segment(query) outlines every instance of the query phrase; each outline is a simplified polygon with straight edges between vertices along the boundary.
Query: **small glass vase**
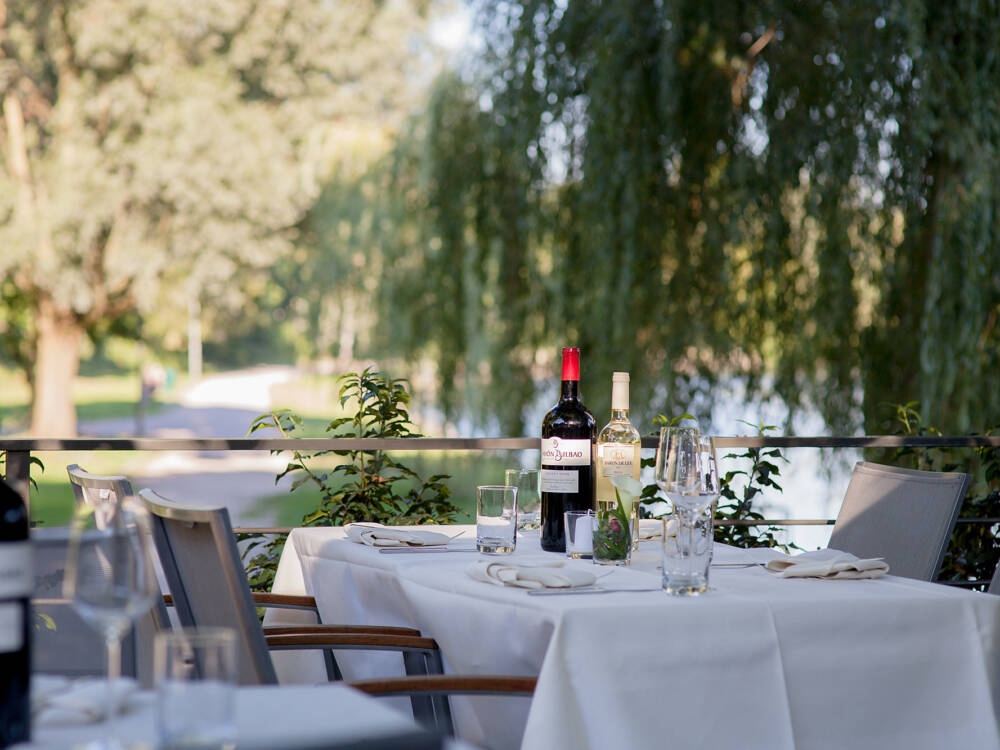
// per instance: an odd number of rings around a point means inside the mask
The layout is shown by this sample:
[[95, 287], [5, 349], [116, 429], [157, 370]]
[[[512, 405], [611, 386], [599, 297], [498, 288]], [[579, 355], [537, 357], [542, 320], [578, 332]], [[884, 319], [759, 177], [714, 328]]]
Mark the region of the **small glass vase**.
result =
[[630, 523], [622, 523], [618, 517], [608, 513], [602, 513], [594, 520], [593, 533], [593, 560], [595, 564], [618, 566], [629, 566], [632, 549], [632, 535]]

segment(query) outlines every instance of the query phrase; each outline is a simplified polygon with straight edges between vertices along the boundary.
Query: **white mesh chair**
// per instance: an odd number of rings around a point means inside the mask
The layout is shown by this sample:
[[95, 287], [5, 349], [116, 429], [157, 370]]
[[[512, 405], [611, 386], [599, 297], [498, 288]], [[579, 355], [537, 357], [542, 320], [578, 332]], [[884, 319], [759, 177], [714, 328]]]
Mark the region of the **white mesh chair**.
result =
[[988, 589], [988, 593], [1000, 595], [1000, 562], [997, 567]]
[[852, 553], [862, 558], [881, 557], [889, 563], [890, 574], [929, 581], [936, 580], [969, 480], [968, 474], [912, 470], [866, 462], [857, 462], [829, 542], [828, 547]]

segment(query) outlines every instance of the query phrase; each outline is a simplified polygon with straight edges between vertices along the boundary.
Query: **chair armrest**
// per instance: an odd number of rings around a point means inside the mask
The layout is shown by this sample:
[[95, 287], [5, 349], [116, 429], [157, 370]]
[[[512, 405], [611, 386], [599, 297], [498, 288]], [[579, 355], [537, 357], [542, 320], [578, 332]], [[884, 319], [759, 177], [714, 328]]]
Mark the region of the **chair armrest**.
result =
[[263, 628], [265, 635], [298, 635], [331, 633], [354, 634], [395, 635], [421, 637], [421, 631], [412, 628], [381, 626], [326, 624], [319, 624], [315, 625], [285, 625], [267, 626]]
[[433, 639], [408, 635], [392, 635], [365, 633], [328, 632], [328, 633], [264, 634], [269, 649], [276, 650], [321, 649], [380, 650], [408, 652], [417, 651], [422, 652], [439, 651], [438, 644]]
[[317, 609], [315, 598], [307, 595], [289, 595], [269, 593], [255, 592], [252, 595], [255, 606], [262, 607], [315, 610]]
[[420, 676], [367, 680], [348, 683], [351, 687], [373, 695], [445, 695], [452, 694], [529, 695], [533, 694], [538, 678], [526, 676], [473, 675], [427, 675]]

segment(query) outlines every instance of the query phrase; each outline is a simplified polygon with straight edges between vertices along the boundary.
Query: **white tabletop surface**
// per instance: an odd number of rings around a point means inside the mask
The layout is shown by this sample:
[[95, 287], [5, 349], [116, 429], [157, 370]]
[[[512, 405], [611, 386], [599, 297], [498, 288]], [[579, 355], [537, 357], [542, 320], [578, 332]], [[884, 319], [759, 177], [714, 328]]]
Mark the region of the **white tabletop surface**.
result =
[[[489, 585], [464, 574], [475, 553], [389, 554], [344, 540], [340, 528], [294, 529], [281, 560], [273, 591], [313, 594], [327, 623], [416, 626], [440, 644], [449, 673], [539, 675], [534, 701], [481, 698], [452, 702], [462, 737], [495, 748], [672, 748], [863, 749], [937, 750], [948, 747], [1000, 748], [996, 716], [1000, 697], [1000, 598], [891, 576], [877, 580], [837, 581], [779, 579], [761, 568], [712, 568], [710, 592], [697, 598], [672, 597], [661, 591], [533, 598], [523, 590]], [[643, 543], [632, 568], [615, 570], [601, 583], [610, 586], [658, 586], [658, 542]], [[354, 653], [338, 657], [347, 679], [378, 676], [400, 670], [398, 655]], [[281, 679], [321, 680], [322, 671], [287, 652], [275, 655]], [[539, 549], [537, 531], [520, 536], [513, 560], [554, 559]], [[746, 559], [747, 552], [716, 546], [716, 560]], [[467, 534], [454, 545], [471, 545], [475, 527], [447, 527]], [[584, 561], [565, 561], [603, 574], [609, 570]]]
[[[237, 726], [239, 750], [270, 750], [324, 748], [377, 735], [399, 734], [416, 731], [417, 727], [410, 718], [388, 706], [383, 701], [361, 693], [345, 685], [240, 687], [237, 691]], [[155, 748], [154, 706], [155, 691], [140, 691], [130, 697], [126, 711], [115, 719], [109, 729], [100, 724], [65, 726], [33, 726], [32, 742], [16, 745], [17, 750], [67, 750], [87, 741], [111, 735], [135, 748]]]

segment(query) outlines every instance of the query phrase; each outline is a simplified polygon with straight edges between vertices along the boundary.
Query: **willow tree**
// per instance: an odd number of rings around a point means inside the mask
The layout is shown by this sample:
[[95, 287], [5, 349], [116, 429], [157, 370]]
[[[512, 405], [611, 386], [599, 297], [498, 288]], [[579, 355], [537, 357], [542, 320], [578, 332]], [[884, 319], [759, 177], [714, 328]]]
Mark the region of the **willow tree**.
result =
[[613, 368], [632, 370], [635, 404], [647, 413], [687, 407], [728, 382], [745, 381], [753, 398], [779, 394], [792, 409], [807, 404], [821, 411], [833, 431], [879, 430], [882, 402], [920, 399], [930, 421], [954, 432], [1000, 419], [1000, 390], [996, 386], [1000, 276], [997, 217], [1000, 165], [1000, 16], [996, 2], [870, 1], [765, 3], [625, 0], [615, 3], [532, 1], [483, 5], [477, 18], [485, 48], [466, 75], [442, 79], [422, 124], [399, 149], [392, 176], [403, 212], [384, 242], [397, 272], [385, 283], [388, 314], [415, 322], [385, 329], [395, 344], [435, 354], [447, 388], [464, 378], [486, 396], [482, 407], [516, 426], [533, 395], [531, 374], [554, 370], [554, 347], [568, 343], [583, 346], [587, 402], [604, 411]]
[[76, 432], [70, 385], [78, 367], [81, 338], [134, 311], [171, 310], [180, 299], [181, 321], [189, 300], [195, 310], [203, 299], [238, 309], [250, 276], [289, 255], [298, 225], [318, 193], [331, 153], [337, 153], [344, 132], [381, 118], [411, 96], [408, 66], [425, 54], [417, 41], [426, 24], [427, 2], [331, 4], [322, 0], [275, 0], [266, 3], [200, 2], [164, 3], [157, 0], [0, 0], [0, 302], [9, 307], [0, 316], [0, 339], [17, 362], [28, 367], [33, 391], [32, 431], [65, 436]]

